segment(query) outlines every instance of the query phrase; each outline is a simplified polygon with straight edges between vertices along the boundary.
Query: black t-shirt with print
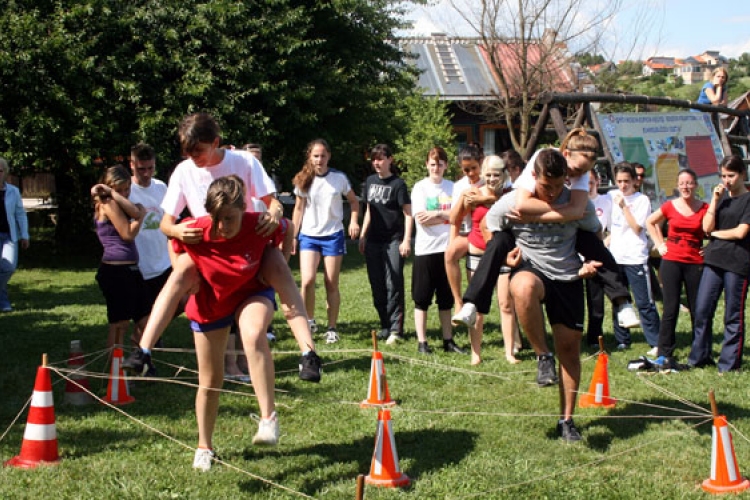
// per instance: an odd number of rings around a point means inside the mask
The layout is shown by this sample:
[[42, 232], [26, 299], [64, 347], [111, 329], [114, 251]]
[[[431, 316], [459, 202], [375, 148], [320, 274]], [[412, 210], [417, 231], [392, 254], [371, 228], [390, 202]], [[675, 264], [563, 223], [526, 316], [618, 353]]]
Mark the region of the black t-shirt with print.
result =
[[370, 225], [366, 236], [368, 241], [384, 243], [404, 238], [404, 221], [403, 206], [411, 204], [409, 193], [405, 182], [399, 177], [395, 175], [382, 179], [376, 174], [367, 177], [365, 188], [365, 198], [369, 204], [370, 216]]
[[[704, 263], [712, 266], [738, 274], [746, 277], [750, 271], [750, 233], [743, 240], [711, 239], [704, 252]], [[732, 198], [725, 192], [717, 204], [715, 216], [715, 230], [733, 229], [741, 224], [750, 224], [750, 192], [737, 197]]]

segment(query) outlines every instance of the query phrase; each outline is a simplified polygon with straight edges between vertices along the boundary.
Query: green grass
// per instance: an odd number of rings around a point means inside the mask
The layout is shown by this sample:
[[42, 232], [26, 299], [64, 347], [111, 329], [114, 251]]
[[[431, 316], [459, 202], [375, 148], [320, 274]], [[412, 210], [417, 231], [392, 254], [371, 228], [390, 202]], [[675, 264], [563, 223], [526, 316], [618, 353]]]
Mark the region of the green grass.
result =
[[[584, 435], [584, 443], [568, 446], [556, 440], [554, 430], [558, 405], [557, 388], [540, 389], [533, 383], [536, 365], [529, 350], [522, 352], [523, 363], [512, 367], [505, 362], [496, 311], [488, 321], [483, 364], [473, 370], [466, 357], [437, 352], [431, 357], [417, 356], [411, 303], [407, 299], [407, 343], [383, 347], [391, 395], [400, 403], [391, 413], [401, 468], [412, 479], [412, 486], [404, 491], [367, 487], [365, 498], [707, 498], [698, 485], [710, 474], [711, 425], [703, 419], [682, 419], [687, 408], [677, 397], [708, 408], [707, 391], [715, 389], [720, 410], [735, 427], [734, 442], [741, 473], [750, 473], [748, 375], [735, 373], [720, 377], [712, 368], [671, 375], [640, 376], [626, 371], [626, 364], [649, 349], [637, 330], [633, 351], [610, 356], [611, 395], [621, 399], [615, 410], [577, 410], [576, 420]], [[353, 498], [356, 475], [369, 472], [377, 423], [374, 409], [361, 409], [356, 403], [366, 398], [371, 352], [370, 330], [378, 326], [362, 259], [351, 245], [342, 276], [341, 342], [332, 347], [318, 344], [326, 369], [320, 385], [300, 382], [296, 374], [298, 355], [285, 323], [277, 316], [275, 324], [281, 340], [275, 345], [278, 397], [282, 439], [278, 449], [262, 450], [249, 445], [257, 426], [247, 415], [258, 410], [249, 388], [234, 386], [241, 394], [223, 394], [214, 442], [223, 459], [242, 471], [219, 466], [206, 475], [191, 470], [193, 452], [149, 429], [153, 428], [188, 446], [195, 446], [194, 388], [168, 383], [137, 384], [133, 392], [137, 402], [121, 408], [144, 425], [100, 404], [74, 408], [63, 404], [64, 382], [53, 373], [56, 421], [61, 460], [59, 466], [30, 470], [0, 469], [0, 498], [292, 498], [296, 496], [254, 478], [258, 476], [315, 498]], [[64, 366], [71, 340], [80, 339], [87, 354], [103, 349], [106, 337], [106, 309], [94, 279], [96, 259], [84, 256], [74, 261], [45, 258], [42, 245], [24, 255], [10, 286], [16, 311], [0, 316], [0, 337], [4, 359], [0, 373], [0, 432], [9, 431], [0, 442], [0, 458], [4, 461], [20, 452], [26, 415], [8, 427], [30, 396], [42, 353], [48, 353], [51, 363]], [[165, 335], [166, 347], [191, 349], [193, 344], [185, 318], [175, 320]], [[171, 377], [176, 373], [165, 362], [194, 369], [195, 361], [191, 353], [158, 353], [160, 376]], [[687, 314], [682, 314], [678, 329], [679, 357], [686, 358], [689, 335]], [[585, 358], [582, 391], [588, 387], [595, 361]], [[429, 327], [433, 346], [439, 346], [438, 324], [433, 310]], [[319, 281], [317, 321], [324, 320], [324, 289]], [[105, 395], [106, 380], [89, 378], [96, 394]], [[91, 362], [90, 371], [107, 372], [104, 360]], [[457, 343], [467, 345], [466, 331], [458, 330]], [[605, 321], [608, 346], [612, 346], [611, 326]], [[184, 371], [179, 379], [194, 382]]]

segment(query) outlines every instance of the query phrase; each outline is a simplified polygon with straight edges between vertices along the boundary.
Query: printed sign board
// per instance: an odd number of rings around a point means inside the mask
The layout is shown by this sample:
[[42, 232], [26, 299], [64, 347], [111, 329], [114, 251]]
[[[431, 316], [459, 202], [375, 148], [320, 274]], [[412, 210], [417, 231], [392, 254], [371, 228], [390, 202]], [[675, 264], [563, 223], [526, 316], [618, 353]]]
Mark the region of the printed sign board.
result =
[[646, 177], [641, 191], [651, 199], [653, 208], [658, 208], [664, 201], [677, 197], [677, 175], [680, 170], [690, 168], [698, 174], [697, 197], [708, 201], [714, 186], [720, 182], [719, 163], [723, 157], [721, 142], [714, 128], [709, 114], [700, 112], [671, 112], [667, 113], [596, 113], [603, 136], [615, 164], [622, 161], [642, 163], [646, 168]]

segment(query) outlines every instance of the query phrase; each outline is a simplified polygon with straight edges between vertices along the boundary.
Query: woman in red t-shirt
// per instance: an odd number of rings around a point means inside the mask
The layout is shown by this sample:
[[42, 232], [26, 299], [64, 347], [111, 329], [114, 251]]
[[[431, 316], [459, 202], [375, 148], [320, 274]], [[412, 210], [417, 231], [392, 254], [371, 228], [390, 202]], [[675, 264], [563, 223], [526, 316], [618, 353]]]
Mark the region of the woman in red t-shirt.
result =
[[[193, 329], [198, 365], [199, 388], [196, 397], [196, 414], [198, 425], [198, 441], [193, 467], [205, 471], [210, 469], [212, 460], [216, 457], [212, 448], [212, 436], [218, 412], [219, 394], [224, 378], [224, 358], [230, 326], [236, 321], [248, 361], [249, 368], [261, 415], [258, 431], [252, 440], [253, 444], [272, 446], [278, 443], [279, 428], [274, 399], [274, 365], [266, 334], [276, 306], [274, 290], [258, 278], [262, 257], [267, 244], [278, 245], [283, 239], [283, 253], [291, 250], [293, 231], [289, 230], [286, 219], [268, 236], [258, 235], [254, 229], [262, 213], [247, 213], [246, 208], [244, 183], [236, 174], [214, 180], [209, 187], [205, 205], [208, 214], [193, 221], [190, 227], [202, 229], [198, 243], [188, 244], [176, 239], [171, 241], [176, 252], [188, 254], [195, 264], [202, 281], [199, 291], [189, 298], [185, 311]], [[297, 310], [305, 310], [297, 289], [294, 304]]]
[[[692, 323], [703, 264], [702, 245], [705, 234], [701, 223], [708, 207], [706, 203], [696, 198], [697, 177], [694, 171], [687, 169], [679, 172], [677, 188], [680, 195], [675, 199], [667, 201], [647, 219], [647, 229], [657, 249], [662, 257], [660, 271], [663, 293], [663, 311], [659, 335], [657, 363], [667, 369], [675, 369], [674, 350], [676, 346], [675, 332], [679, 311], [681, 290], [684, 282]], [[667, 238], [664, 238], [661, 227], [665, 221], [669, 223]]]

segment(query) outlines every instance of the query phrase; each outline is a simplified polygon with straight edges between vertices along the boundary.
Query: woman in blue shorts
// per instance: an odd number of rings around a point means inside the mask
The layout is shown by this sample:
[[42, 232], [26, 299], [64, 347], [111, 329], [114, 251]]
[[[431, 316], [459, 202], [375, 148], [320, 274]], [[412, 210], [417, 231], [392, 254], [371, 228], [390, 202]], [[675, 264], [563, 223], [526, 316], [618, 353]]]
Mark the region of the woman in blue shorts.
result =
[[314, 319], [315, 307], [315, 288], [316, 274], [322, 257], [324, 265], [324, 279], [327, 301], [327, 321], [326, 342], [330, 344], [338, 341], [337, 325], [341, 298], [339, 288], [339, 277], [343, 256], [346, 252], [343, 219], [343, 196], [347, 199], [351, 208], [351, 216], [348, 231], [350, 238], [355, 239], [359, 237], [360, 227], [358, 223], [359, 202], [345, 174], [327, 166], [331, 156], [329, 145], [324, 139], [316, 139], [308, 144], [305, 163], [294, 179], [296, 201], [293, 216], [293, 221], [296, 235], [295, 244], [295, 252], [299, 252], [301, 283], [301, 292], [310, 323], [311, 330], [314, 334], [318, 330]]

